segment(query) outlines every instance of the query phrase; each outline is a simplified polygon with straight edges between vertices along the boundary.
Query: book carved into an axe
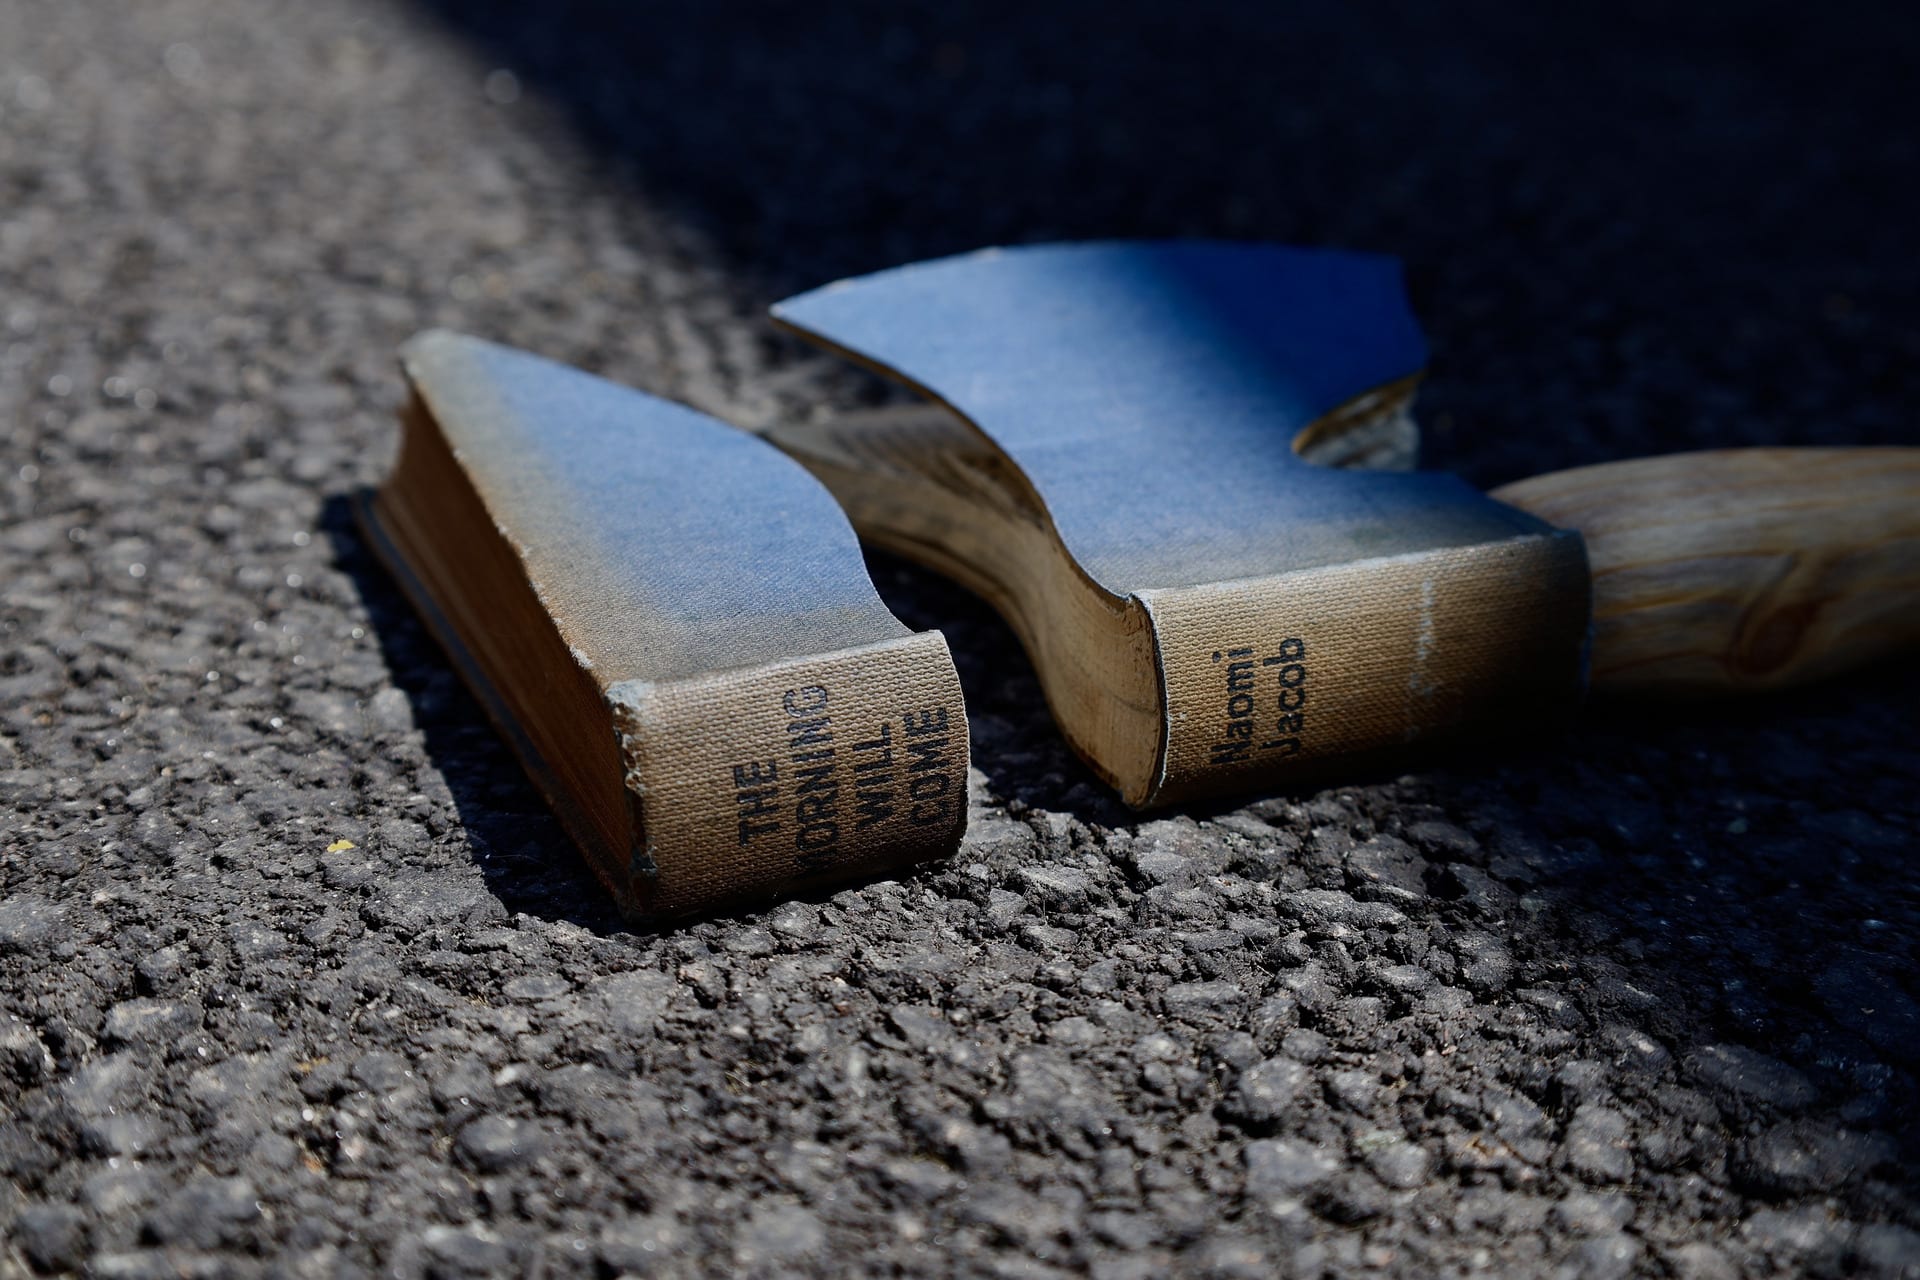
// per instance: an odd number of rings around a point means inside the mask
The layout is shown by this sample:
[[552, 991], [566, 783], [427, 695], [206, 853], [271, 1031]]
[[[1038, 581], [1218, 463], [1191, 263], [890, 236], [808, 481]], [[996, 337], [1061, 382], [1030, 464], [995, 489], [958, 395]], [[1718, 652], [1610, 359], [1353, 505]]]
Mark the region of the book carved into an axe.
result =
[[361, 525], [625, 914], [653, 922], [804, 890], [952, 853], [965, 829], [968, 734], [960, 687], [943, 637], [903, 626], [875, 594], [847, 519], [815, 479], [767, 444], [693, 411], [527, 354], [448, 332], [417, 336], [402, 353], [410, 388], [399, 460], [384, 487], [360, 502]]
[[1411, 464], [1410, 402], [1424, 352], [1390, 261], [1251, 245], [1071, 245], [978, 254], [833, 285], [780, 306], [782, 322], [921, 388], [934, 403], [779, 429], [770, 444], [686, 409], [522, 353], [452, 334], [422, 334], [402, 354], [411, 387], [399, 463], [359, 510], [370, 538], [626, 913], [652, 921], [805, 890], [951, 853], [965, 832], [968, 732], [959, 684], [943, 637], [909, 632], [874, 593], [853, 532], [945, 571], [998, 606], [1025, 644], [1068, 742], [1132, 804], [1150, 805], [1340, 770], [1449, 733], [1525, 730], [1568, 713], [1585, 687], [1719, 690], [1792, 684], [1920, 640], [1920, 449], [1741, 450], [1627, 462], [1538, 477], [1483, 496], [1450, 476], [1368, 469]]
[[950, 574], [998, 607], [1024, 642], [1066, 739], [1130, 803], [1144, 805], [1269, 785], [1304, 769], [1321, 775], [1436, 736], [1466, 731], [1514, 733], [1567, 712], [1585, 686], [1715, 691], [1799, 683], [1920, 640], [1920, 449], [1753, 449], [1646, 459], [1538, 477], [1483, 495], [1448, 475], [1337, 469], [1308, 461], [1404, 460], [1424, 348], [1392, 261], [1363, 255], [1211, 243], [1117, 243], [992, 250], [834, 284], [777, 306], [781, 324], [918, 388], [933, 404], [779, 428], [770, 436], [827, 483], [865, 538]]

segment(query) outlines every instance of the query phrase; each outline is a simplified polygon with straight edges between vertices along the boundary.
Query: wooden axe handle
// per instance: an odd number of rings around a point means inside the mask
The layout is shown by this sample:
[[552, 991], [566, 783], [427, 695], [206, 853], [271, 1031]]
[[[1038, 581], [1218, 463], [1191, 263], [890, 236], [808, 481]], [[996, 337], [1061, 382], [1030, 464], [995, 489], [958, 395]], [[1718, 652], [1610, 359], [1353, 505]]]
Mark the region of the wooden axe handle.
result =
[[1496, 489], [1492, 496], [1585, 536], [1592, 565], [1595, 627], [1591, 678], [1595, 689], [1710, 692], [1779, 687], [1808, 682], [1920, 643], [1920, 448], [1759, 448], [1690, 453], [1603, 464], [1534, 477]]

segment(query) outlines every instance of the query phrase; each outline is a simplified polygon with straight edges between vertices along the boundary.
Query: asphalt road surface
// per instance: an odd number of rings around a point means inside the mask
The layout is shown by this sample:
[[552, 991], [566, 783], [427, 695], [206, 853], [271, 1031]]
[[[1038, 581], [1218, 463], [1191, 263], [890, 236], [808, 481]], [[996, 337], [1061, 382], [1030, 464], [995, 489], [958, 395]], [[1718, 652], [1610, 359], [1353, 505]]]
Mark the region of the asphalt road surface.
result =
[[1120, 808], [1065, 751], [1006, 627], [939, 579], [880, 558], [875, 577], [904, 618], [948, 632], [973, 710], [973, 833], [949, 866], [651, 937], [627, 932], [343, 513], [393, 456], [397, 343], [433, 323], [524, 346], [753, 425], [883, 394], [768, 330], [765, 303], [839, 275], [988, 243], [1095, 235], [1228, 235], [1400, 253], [1436, 352], [1422, 407], [1431, 460], [1486, 484], [1603, 458], [1718, 444], [1916, 442], [1920, 405], [1917, 11], [1892, 5], [1470, 6], [1143, 4], [571, 4], [0, 2], [0, 1255], [0, 1273], [74, 1269], [104, 1277], [768, 1273], [1048, 1276], [1920, 1274], [1919, 679], [1901, 662], [1819, 689], [1737, 705], [1596, 705], [1569, 732], [1426, 761], [1409, 774], [1141, 818]]

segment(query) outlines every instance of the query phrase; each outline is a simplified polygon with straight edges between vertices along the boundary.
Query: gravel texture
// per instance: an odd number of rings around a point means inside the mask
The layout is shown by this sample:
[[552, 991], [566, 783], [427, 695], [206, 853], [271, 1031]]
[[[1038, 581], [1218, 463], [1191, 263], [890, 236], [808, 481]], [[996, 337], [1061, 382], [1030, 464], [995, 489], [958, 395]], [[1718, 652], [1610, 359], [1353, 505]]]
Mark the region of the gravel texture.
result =
[[1437, 353], [1423, 414], [1433, 460], [1489, 484], [1547, 468], [1690, 445], [1914, 441], [1920, 410], [1914, 12], [1885, 5], [1608, 6], [1603, 14], [1253, 5], [578, 5], [4, 1], [0, 9], [0, 1056], [0, 1274], [81, 1269], [102, 1277], [540, 1274], [1565, 1275], [1920, 1274], [1920, 893], [1920, 681], [1899, 662], [1827, 688], [1734, 706], [1596, 706], [1565, 736], [1432, 761], [1411, 774], [1143, 818], [1119, 808], [1062, 747], [1007, 629], [935, 578], [882, 559], [875, 575], [902, 616], [949, 633], [974, 714], [973, 832], [957, 859], [919, 875], [650, 937], [628, 934], [342, 513], [392, 457], [396, 343], [429, 323], [503, 339], [754, 424], [880, 393], [768, 330], [764, 303], [839, 274], [996, 241], [1099, 234], [1219, 234], [1402, 253]]

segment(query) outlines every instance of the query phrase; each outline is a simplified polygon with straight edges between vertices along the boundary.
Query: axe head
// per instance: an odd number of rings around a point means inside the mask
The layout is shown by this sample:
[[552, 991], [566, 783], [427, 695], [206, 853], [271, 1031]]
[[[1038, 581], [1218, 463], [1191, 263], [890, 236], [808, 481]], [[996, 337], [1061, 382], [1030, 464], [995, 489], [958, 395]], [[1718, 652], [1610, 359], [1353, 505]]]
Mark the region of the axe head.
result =
[[[917, 388], [973, 425], [1031, 490], [1031, 503], [1086, 581], [1149, 614], [1168, 724], [1155, 797], [1178, 793], [1183, 705], [1202, 706], [1215, 664], [1287, 637], [1313, 648], [1348, 687], [1340, 714], [1349, 731], [1324, 746], [1333, 755], [1511, 715], [1515, 702], [1563, 708], [1581, 688], [1591, 595], [1581, 539], [1490, 498], [1448, 474], [1340, 471], [1308, 463], [1295, 448], [1313, 435], [1406, 414], [1425, 356], [1394, 260], [1350, 253], [1210, 242], [1114, 242], [993, 250], [891, 270], [819, 289], [779, 304], [773, 314], [783, 325]], [[1190, 771], [1194, 787], [1214, 781], [1203, 761]]]

